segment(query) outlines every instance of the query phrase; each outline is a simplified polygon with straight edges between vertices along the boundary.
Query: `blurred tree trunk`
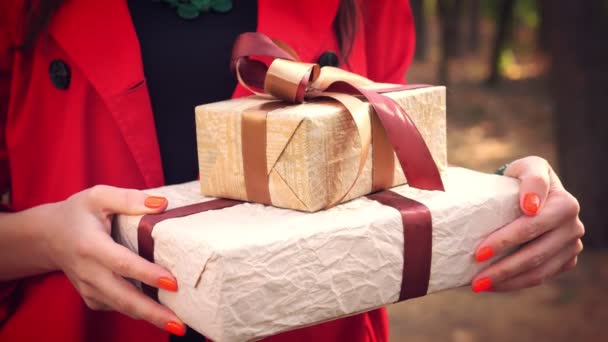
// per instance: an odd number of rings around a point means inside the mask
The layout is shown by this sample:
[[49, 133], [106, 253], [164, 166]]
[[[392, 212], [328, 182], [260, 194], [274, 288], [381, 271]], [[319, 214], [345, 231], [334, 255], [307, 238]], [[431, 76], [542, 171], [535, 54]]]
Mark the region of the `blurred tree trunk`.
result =
[[550, 12], [552, 5], [552, 0], [537, 0], [537, 6], [540, 20], [537, 33], [537, 45], [540, 50], [544, 52], [549, 52], [550, 31], [553, 26], [551, 22], [552, 14], [551, 16]]
[[608, 115], [606, 115], [608, 102], [608, 88], [606, 84], [608, 77], [608, 45], [605, 40], [608, 30], [608, 2], [591, 0], [583, 1], [553, 0], [548, 12], [551, 17], [550, 48], [553, 59], [552, 81], [555, 111], [556, 136], [558, 145], [559, 171], [566, 189], [579, 199], [581, 206], [581, 217], [587, 231], [585, 238], [587, 246], [608, 248], [608, 224], [604, 215], [608, 209], [608, 178], [606, 172], [608, 168]]
[[424, 9], [424, 0], [410, 0], [411, 5], [414, 18], [416, 34], [416, 41], [415, 60], [425, 60], [427, 53], [427, 20]]
[[469, 0], [469, 5], [468, 9], [469, 13], [468, 32], [468, 47], [469, 51], [473, 53], [477, 53], [479, 49], [480, 43], [480, 34], [481, 26], [480, 28], [481, 12], [481, 5], [480, 0]]
[[495, 36], [490, 62], [490, 74], [485, 84], [492, 86], [497, 84], [500, 79], [500, 72], [499, 68], [500, 56], [503, 48], [510, 35], [513, 19], [513, 13], [515, 2], [514, 0], [502, 0], [499, 8], [498, 19]]
[[441, 37], [441, 55], [438, 73], [440, 83], [447, 85], [449, 81], [448, 76], [448, 62], [450, 57], [461, 55], [462, 51], [460, 42], [462, 28], [461, 21], [464, 5], [463, 7], [464, 0], [437, 0], [437, 6], [439, 18]]
[[438, 66], [438, 81], [440, 84], [447, 85], [449, 84], [449, 72], [448, 68], [449, 54], [449, 46], [450, 26], [448, 25], [449, 7], [449, 0], [437, 0], [437, 9], [439, 17], [440, 35], [441, 48], [440, 51], [440, 60]]
[[451, 12], [449, 23], [450, 27], [449, 52], [450, 57], [458, 57], [464, 55], [465, 49], [463, 43], [463, 31], [464, 27], [463, 23], [463, 19], [465, 16], [465, 0], [452, 0], [450, 12]]

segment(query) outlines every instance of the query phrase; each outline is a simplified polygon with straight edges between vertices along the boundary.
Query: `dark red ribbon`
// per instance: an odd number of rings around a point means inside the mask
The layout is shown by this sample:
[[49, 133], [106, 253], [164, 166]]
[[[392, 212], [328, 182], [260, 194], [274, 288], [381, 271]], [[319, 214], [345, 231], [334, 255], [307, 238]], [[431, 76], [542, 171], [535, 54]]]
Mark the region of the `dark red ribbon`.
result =
[[423, 296], [427, 294], [431, 268], [432, 246], [432, 219], [430, 211], [424, 204], [400, 195], [390, 190], [386, 190], [366, 196], [370, 199], [375, 200], [384, 205], [389, 206], [399, 211], [402, 219], [404, 248], [403, 255], [402, 283], [398, 301], [403, 301], [409, 299]]

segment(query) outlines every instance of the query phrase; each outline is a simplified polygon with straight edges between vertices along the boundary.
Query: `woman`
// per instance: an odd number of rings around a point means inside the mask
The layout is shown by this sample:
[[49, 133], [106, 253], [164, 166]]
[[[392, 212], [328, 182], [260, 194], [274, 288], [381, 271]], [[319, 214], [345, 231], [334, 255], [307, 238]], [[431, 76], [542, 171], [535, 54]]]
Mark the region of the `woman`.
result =
[[[113, 242], [109, 234], [112, 214], [151, 214], [165, 210], [168, 201], [137, 190], [196, 179], [197, 174], [193, 109], [194, 105], [247, 94], [236, 83], [227, 66], [232, 42], [239, 33], [257, 30], [291, 45], [304, 61], [319, 61], [325, 65], [338, 65], [380, 82], [400, 83], [411, 60], [414, 44], [413, 20], [407, 1], [310, 0], [306, 1], [214, 1], [214, 10], [200, 14], [193, 1], [176, 8], [155, 1], [131, 0], [2, 1], [0, 24], [0, 185], [3, 193], [10, 191], [11, 212], [0, 216], [0, 340], [105, 341], [166, 341], [168, 332], [182, 336], [187, 329], [173, 312], [141, 294], [122, 277], [132, 278], [167, 291], [177, 291], [180, 285], [168, 271], [144, 260]], [[575, 266], [583, 232], [577, 201], [565, 191], [549, 165], [538, 157], [529, 157], [511, 163], [504, 175], [521, 178], [521, 205], [525, 215], [493, 234], [480, 245], [475, 255], [480, 262], [521, 244], [526, 246], [479, 274], [472, 283], [473, 291], [522, 289]], [[388, 341], [388, 324], [385, 311], [381, 309], [272, 337], [276, 341], [340, 340], [357, 341]], [[363, 17], [355, 14], [363, 9]]]

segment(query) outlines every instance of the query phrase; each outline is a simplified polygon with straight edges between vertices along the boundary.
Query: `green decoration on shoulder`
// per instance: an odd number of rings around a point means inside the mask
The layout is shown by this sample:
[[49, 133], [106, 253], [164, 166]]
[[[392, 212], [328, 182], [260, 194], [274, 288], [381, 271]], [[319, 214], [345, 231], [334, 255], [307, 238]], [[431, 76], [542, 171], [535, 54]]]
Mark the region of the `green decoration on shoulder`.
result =
[[192, 3], [199, 11], [208, 12], [212, 2], [211, 0], [191, 0]]
[[221, 13], [225, 13], [229, 12], [232, 8], [232, 0], [214, 0], [216, 1], [212, 1], [211, 8], [215, 11]]
[[220, 13], [226, 13], [233, 9], [233, 0], [153, 0], [153, 2], [162, 2], [169, 5], [169, 7], [176, 8], [178, 16], [184, 19], [189, 20], [195, 19], [203, 13], [207, 13], [211, 10]]
[[200, 10], [199, 10], [191, 3], [181, 3], [177, 5], [177, 13], [181, 18], [186, 19], [193, 19], [199, 16], [200, 14]]

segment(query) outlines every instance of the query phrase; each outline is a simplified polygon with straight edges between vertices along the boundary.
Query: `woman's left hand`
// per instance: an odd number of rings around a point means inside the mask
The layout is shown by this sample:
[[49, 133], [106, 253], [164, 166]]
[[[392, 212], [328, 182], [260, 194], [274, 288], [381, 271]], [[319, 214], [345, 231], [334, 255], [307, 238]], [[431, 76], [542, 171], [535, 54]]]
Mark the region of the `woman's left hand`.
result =
[[484, 262], [494, 255], [500, 255], [515, 247], [525, 244], [519, 250], [490, 266], [481, 272], [473, 279], [472, 288], [474, 292], [489, 291], [506, 291], [526, 288], [539, 285], [546, 280], [575, 267], [578, 254], [584, 249], [581, 240], [585, 229], [579, 218], [579, 202], [565, 190], [559, 179], [546, 160], [538, 157], [527, 157], [518, 160], [509, 165], [504, 175], [520, 179], [520, 206], [525, 215], [491, 234], [478, 247], [475, 255], [478, 262]]

